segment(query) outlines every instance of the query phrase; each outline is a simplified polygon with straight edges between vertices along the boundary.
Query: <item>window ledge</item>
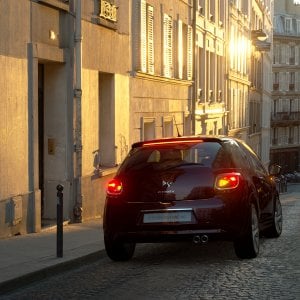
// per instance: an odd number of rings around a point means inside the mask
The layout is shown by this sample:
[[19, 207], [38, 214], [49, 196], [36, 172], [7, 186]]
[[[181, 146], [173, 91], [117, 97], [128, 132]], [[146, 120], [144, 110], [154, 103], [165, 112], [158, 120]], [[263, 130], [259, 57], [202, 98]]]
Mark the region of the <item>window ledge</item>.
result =
[[188, 86], [192, 85], [192, 83], [193, 81], [181, 79], [171, 78], [169, 78], [157, 75], [153, 75], [146, 73], [142, 73], [144, 72], [136, 71], [138, 72], [134, 72], [133, 76], [137, 78], [141, 78], [158, 82], [167, 82], [172, 84]]
[[37, 0], [34, 2], [40, 3], [46, 5], [50, 7], [57, 8], [65, 11], [69, 11], [69, 5], [68, 1], [64, 1], [50, 0]]
[[98, 171], [99, 177], [103, 177], [109, 175], [110, 175], [117, 172], [118, 168], [118, 166], [113, 166], [115, 167], [100, 167]]

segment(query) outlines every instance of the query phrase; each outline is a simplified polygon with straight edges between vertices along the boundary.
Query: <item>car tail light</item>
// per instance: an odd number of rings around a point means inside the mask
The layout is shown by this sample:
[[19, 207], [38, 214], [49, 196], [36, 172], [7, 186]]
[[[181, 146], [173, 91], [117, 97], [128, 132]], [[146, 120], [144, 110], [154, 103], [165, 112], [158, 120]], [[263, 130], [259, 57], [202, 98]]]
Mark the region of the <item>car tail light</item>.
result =
[[238, 187], [240, 182], [240, 178], [241, 174], [239, 173], [224, 173], [217, 175], [215, 183], [215, 188], [219, 190], [223, 190], [234, 189]]
[[120, 180], [116, 179], [112, 179], [112, 180], [108, 182], [107, 189], [107, 194], [112, 195], [117, 195], [121, 194], [123, 189], [122, 182]]

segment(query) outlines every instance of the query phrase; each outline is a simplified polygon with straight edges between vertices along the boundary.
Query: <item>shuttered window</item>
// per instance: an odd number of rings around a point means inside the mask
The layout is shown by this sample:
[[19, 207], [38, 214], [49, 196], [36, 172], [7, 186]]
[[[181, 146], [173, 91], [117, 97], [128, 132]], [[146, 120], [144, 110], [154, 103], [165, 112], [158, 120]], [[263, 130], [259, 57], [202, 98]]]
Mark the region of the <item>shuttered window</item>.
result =
[[191, 26], [188, 26], [188, 32], [187, 37], [188, 41], [187, 42], [187, 78], [188, 80], [192, 80], [193, 64], [193, 31]]
[[173, 38], [172, 17], [166, 14], [164, 14], [163, 23], [163, 75], [170, 78], [173, 77], [173, 57], [172, 53], [173, 43]]
[[147, 34], [148, 40], [147, 38], [148, 43], [147, 47], [148, 53], [147, 61], [148, 71], [150, 74], [154, 74], [154, 38], [153, 34], [154, 30], [154, 22], [153, 17], [154, 19], [154, 14], [153, 7], [149, 5], [147, 8]]
[[177, 43], [178, 49], [177, 54], [178, 52], [178, 76], [181, 80], [183, 77], [183, 30], [182, 21], [180, 20], [178, 20], [178, 39]]
[[141, 66], [140, 65], [142, 73], [147, 71], [147, 13], [146, 15], [147, 9], [147, 5], [145, 0], [141, 0], [141, 26], [140, 30], [141, 30], [140, 40], [141, 46], [140, 44]]
[[147, 72], [154, 75], [154, 44], [153, 23], [153, 19], [154, 11], [153, 7], [147, 4], [145, 0], [141, 0], [141, 8], [140, 15], [141, 19], [140, 26], [140, 59], [141, 63], [140, 67], [142, 72]]
[[175, 76], [181, 79], [185, 79], [192, 80], [193, 66], [193, 31], [191, 26], [185, 24], [179, 19], [177, 23], [177, 67]]

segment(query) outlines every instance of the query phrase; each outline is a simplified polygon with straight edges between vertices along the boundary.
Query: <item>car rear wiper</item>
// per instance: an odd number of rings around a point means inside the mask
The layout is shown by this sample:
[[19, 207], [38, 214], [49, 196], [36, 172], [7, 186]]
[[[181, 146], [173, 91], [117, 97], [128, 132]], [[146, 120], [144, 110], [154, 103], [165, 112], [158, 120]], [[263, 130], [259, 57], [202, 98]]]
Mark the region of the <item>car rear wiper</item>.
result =
[[182, 163], [178, 162], [180, 163], [174, 163], [170, 164], [163, 166], [165, 165], [160, 165], [160, 168], [164, 170], [167, 170], [183, 166], [197, 165], [198, 166], [203, 166], [205, 165], [201, 163], [187, 162], [180, 162]]

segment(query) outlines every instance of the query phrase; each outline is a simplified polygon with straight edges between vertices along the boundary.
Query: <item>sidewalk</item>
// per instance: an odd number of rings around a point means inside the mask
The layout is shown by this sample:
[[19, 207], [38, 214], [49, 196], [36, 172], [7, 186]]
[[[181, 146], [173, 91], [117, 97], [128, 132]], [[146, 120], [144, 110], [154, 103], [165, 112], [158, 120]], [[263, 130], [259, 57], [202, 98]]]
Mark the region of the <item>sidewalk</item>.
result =
[[57, 235], [56, 226], [44, 229], [39, 233], [33, 233], [4, 239], [0, 239], [0, 295], [4, 292], [11, 290], [39, 278], [39, 279], [66, 269], [96, 260], [105, 255], [104, 250], [102, 223], [102, 219], [89, 221], [82, 223], [70, 224], [63, 226], [63, 257], [57, 257], [56, 247], [57, 245]]

